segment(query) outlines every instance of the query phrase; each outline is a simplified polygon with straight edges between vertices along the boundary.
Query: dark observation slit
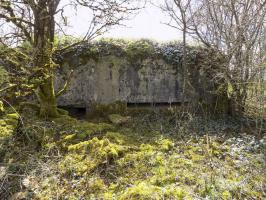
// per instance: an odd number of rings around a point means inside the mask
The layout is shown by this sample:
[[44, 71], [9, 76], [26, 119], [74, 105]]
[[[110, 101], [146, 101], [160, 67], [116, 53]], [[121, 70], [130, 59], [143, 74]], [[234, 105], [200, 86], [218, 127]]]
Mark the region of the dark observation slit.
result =
[[[127, 102], [127, 106], [128, 108], [132, 108], [137, 107], [135, 108], [142, 107], [163, 107], [176, 106], [180, 106], [181, 104], [181, 102], [170, 102], [172, 103], [166, 102], [137, 102], [139, 103], [133, 102]], [[69, 115], [73, 117], [78, 119], [82, 119], [86, 118], [88, 109], [87, 111], [86, 107], [82, 107], [68, 106], [60, 106], [58, 107], [64, 110], [68, 111]]]
[[175, 106], [180, 106], [181, 104], [181, 102], [137, 102], [139, 103], [131, 102], [127, 102], [127, 107], [160, 107]]

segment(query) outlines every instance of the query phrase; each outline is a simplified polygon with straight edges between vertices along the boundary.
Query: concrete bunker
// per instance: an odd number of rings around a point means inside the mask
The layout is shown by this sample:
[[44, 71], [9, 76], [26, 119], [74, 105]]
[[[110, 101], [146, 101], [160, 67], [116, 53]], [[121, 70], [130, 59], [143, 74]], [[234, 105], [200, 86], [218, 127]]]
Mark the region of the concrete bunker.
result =
[[[217, 59], [220, 59], [213, 52], [201, 47], [188, 47], [188, 52], [189, 64], [187, 70], [183, 73], [182, 66], [182, 45], [178, 43], [161, 44], [147, 40], [132, 41], [118, 40], [109, 40], [105, 39], [96, 42], [84, 44], [70, 50], [58, 58], [62, 66], [58, 71], [58, 75], [56, 81], [56, 86], [63, 84], [64, 79], [71, 69], [74, 71], [70, 86], [67, 92], [58, 99], [59, 106], [71, 108], [86, 108], [87, 112], [91, 110], [91, 106], [96, 103], [103, 104], [107, 104], [119, 101], [124, 101], [130, 106], [139, 106], [179, 104], [184, 97], [185, 102], [202, 102], [210, 106], [215, 104], [222, 99], [220, 95], [216, 93], [218, 87], [220, 83], [215, 82], [213, 78], [214, 73], [219, 69]], [[189, 86], [184, 93], [181, 92], [185, 76]]]

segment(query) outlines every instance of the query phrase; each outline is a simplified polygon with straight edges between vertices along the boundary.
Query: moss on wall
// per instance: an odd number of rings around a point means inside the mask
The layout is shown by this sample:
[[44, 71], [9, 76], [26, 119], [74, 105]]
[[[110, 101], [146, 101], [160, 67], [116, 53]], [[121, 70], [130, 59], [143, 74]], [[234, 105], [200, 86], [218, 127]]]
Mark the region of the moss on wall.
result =
[[[173, 65], [180, 66], [183, 55], [183, 45], [179, 42], [159, 43], [155, 41], [147, 39], [135, 40], [127, 40], [121, 39], [103, 38], [105, 39], [96, 40], [89, 43], [85, 43], [70, 49], [57, 57], [59, 62], [72, 61], [76, 58], [81, 58], [82, 62], [88, 61], [91, 59], [95, 61], [102, 59], [107, 56], [115, 56], [119, 58], [126, 58], [128, 61], [133, 62], [141, 61], [148, 58], [153, 59], [163, 59], [167, 63]], [[194, 66], [201, 67], [207, 64], [217, 65], [216, 60], [223, 62], [222, 57], [219, 53], [201, 46], [195, 46], [187, 45], [187, 57], [189, 65]], [[201, 62], [199, 64], [199, 57]]]

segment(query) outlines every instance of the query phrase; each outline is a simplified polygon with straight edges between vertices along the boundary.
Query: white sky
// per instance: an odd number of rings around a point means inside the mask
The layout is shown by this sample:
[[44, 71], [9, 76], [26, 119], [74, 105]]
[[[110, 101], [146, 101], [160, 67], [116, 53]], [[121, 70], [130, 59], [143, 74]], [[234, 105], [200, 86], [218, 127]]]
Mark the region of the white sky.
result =
[[[123, 22], [128, 26], [126, 27], [115, 27], [110, 30], [109, 33], [104, 34], [102, 37], [110, 37], [119, 38], [136, 39], [146, 38], [153, 39], [159, 41], [177, 40], [181, 40], [181, 36], [179, 31], [168, 26], [162, 23], [167, 22], [169, 18], [158, 8], [149, 4], [148, 4], [145, 9], [141, 10], [139, 14], [134, 18], [128, 21]], [[69, 27], [67, 32], [73, 35], [78, 36], [82, 36], [87, 31], [88, 27], [88, 14], [85, 10], [79, 9], [77, 14], [72, 10], [67, 10], [67, 15], [69, 16], [71, 28]], [[164, 0], [156, 0], [160, 3], [163, 3]]]

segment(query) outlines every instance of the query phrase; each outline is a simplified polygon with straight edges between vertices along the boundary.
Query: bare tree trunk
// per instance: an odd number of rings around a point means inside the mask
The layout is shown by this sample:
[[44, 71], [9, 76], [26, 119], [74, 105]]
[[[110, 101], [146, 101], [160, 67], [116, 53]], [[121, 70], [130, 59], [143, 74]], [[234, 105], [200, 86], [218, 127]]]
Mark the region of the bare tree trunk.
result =
[[182, 106], [184, 107], [186, 95], [186, 89], [187, 73], [187, 49], [186, 44], [187, 46], [186, 41], [186, 24], [184, 21], [183, 34], [183, 50], [182, 67], [183, 75], [183, 79], [182, 94], [183, 94], [182, 97]]

